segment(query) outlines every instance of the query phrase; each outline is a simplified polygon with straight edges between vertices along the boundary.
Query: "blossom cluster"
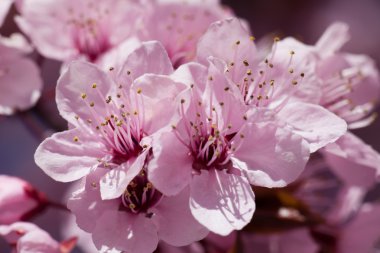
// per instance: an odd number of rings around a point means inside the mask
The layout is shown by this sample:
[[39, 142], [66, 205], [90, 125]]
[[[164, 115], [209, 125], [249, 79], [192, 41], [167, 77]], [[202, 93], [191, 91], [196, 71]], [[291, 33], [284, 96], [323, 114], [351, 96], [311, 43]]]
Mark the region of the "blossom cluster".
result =
[[[334, 252], [338, 253], [371, 252], [380, 236], [379, 204], [366, 198], [367, 194], [380, 180], [380, 155], [350, 131], [367, 126], [375, 119], [373, 112], [380, 93], [380, 78], [374, 61], [367, 56], [347, 53], [341, 50], [350, 37], [347, 24], [336, 22], [329, 27], [313, 46], [290, 37], [257, 43], [246, 22], [215, 0], [200, 1], [84, 0], [24, 0], [14, 2], [19, 13], [15, 20], [20, 29], [30, 40], [32, 46], [20, 35], [0, 39], [0, 114], [11, 114], [32, 107], [41, 95], [42, 82], [36, 64], [24, 56], [35, 48], [42, 57], [61, 61], [62, 65], [55, 93], [56, 104], [60, 115], [68, 124], [68, 130], [57, 132], [42, 141], [35, 153], [35, 163], [51, 178], [60, 182], [77, 182], [68, 191], [67, 209], [75, 216], [76, 229], [66, 229], [69, 239], [59, 243], [38, 227], [24, 221], [54, 204], [32, 186], [20, 179], [3, 176], [4, 188], [0, 193], [0, 233], [16, 252], [69, 253], [77, 242], [90, 251], [136, 253], [169, 252]], [[0, 2], [0, 13], [6, 14], [12, 0]], [[357, 238], [359, 228], [363, 236]]]

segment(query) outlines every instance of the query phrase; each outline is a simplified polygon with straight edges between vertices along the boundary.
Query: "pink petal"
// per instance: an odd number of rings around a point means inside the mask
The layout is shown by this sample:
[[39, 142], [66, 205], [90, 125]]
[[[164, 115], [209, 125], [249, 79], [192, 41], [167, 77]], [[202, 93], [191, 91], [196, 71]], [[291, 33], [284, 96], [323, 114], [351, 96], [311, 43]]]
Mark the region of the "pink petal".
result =
[[62, 253], [60, 249], [60, 247], [59, 243], [52, 238], [51, 237], [48, 233], [42, 230], [34, 230], [32, 231], [27, 233], [25, 236], [21, 237], [17, 244], [17, 251], [21, 253]]
[[[15, 55], [12, 57], [5, 57], [6, 52], [1, 51], [2, 53], [2, 61], [0, 64], [0, 69], [5, 72], [0, 74], [0, 114], [5, 114], [7, 115], [12, 113], [16, 110], [24, 110], [30, 108], [36, 103], [40, 96], [42, 87], [42, 81], [40, 75], [39, 70], [33, 61], [23, 57], [22, 55]], [[20, 69], [24, 70], [20, 75]], [[14, 49], [8, 48], [10, 50]]]
[[270, 187], [282, 187], [294, 181], [300, 174], [303, 170], [309, 158], [309, 145], [299, 136], [284, 128], [280, 128], [272, 122], [266, 123], [248, 124], [241, 133], [244, 137], [241, 145], [234, 154], [235, 158], [233, 160], [234, 164], [246, 173], [251, 184], [259, 186]]
[[224, 236], [228, 235], [234, 230], [239, 230], [249, 223], [255, 210], [255, 206], [254, 195], [246, 178], [213, 169], [209, 171], [202, 171], [200, 175], [194, 175], [191, 184], [191, 192], [190, 205], [191, 211], [195, 218], [203, 225], [211, 231], [217, 234]]
[[42, 142], [36, 151], [34, 157], [37, 164], [45, 173], [57, 181], [65, 182], [74, 181], [81, 178], [89, 173], [91, 169], [95, 167], [99, 164], [98, 159], [104, 157], [106, 148], [102, 144], [91, 136], [87, 135], [83, 130], [77, 129], [72, 129], [64, 132], [54, 134]]
[[1, 27], [6, 17], [11, 6], [13, 2], [13, 0], [2, 0], [0, 3], [0, 27]]
[[188, 154], [189, 152], [188, 148], [180, 142], [173, 132], [163, 132], [154, 137], [152, 145], [153, 157], [148, 166], [148, 177], [155, 187], [165, 195], [169, 196], [178, 194], [181, 191], [189, 184], [191, 178], [193, 157]]
[[338, 253], [348, 253], [369, 252], [373, 252], [375, 245], [378, 240], [380, 236], [380, 226], [377, 225], [380, 224], [380, 206], [377, 204], [364, 204], [361, 209], [357, 215], [349, 224], [345, 226], [339, 238], [338, 245]]
[[380, 172], [380, 154], [353, 134], [348, 132], [334, 143], [327, 146], [323, 150], [324, 157], [331, 168], [339, 177], [349, 184], [368, 188], [374, 184], [376, 175]]
[[38, 200], [33, 198], [29, 196], [28, 191], [36, 191], [30, 184], [25, 181], [18, 178], [4, 175], [0, 175], [0, 224], [10, 224], [19, 220], [26, 214], [31, 211], [39, 205]]
[[159, 205], [152, 210], [155, 214], [153, 218], [158, 227], [158, 233], [160, 238], [169, 244], [178, 247], [187, 245], [196, 241], [202, 240], [208, 234], [208, 230], [196, 221], [191, 213], [189, 205], [190, 192], [189, 188], [185, 188], [182, 192], [175, 196], [171, 197], [165, 197], [160, 201]]
[[319, 55], [320, 53], [323, 57], [332, 54], [341, 49], [344, 44], [350, 39], [350, 35], [348, 31], [349, 29], [347, 24], [339, 22], [336, 22], [329, 26], [321, 37], [316, 44], [316, 46], [319, 50]]
[[197, 87], [201, 90], [205, 90], [205, 85], [207, 81], [207, 74], [208, 68], [203, 65], [193, 62], [189, 62], [191, 63], [184, 64], [178, 67], [175, 71], [171, 76], [171, 78], [175, 81], [183, 83], [190, 87], [193, 85]]
[[142, 45], [132, 52], [128, 57], [121, 69], [117, 77], [123, 84], [128, 85], [135, 79], [146, 73], [168, 75], [173, 72], [173, 68], [170, 60], [166, 51], [160, 42], [154, 41], [147, 42], [143, 42]]
[[246, 67], [242, 61], [247, 61], [249, 65], [255, 66], [258, 60], [255, 46], [253, 41], [251, 40], [250, 35], [239, 19], [233, 18], [222, 20], [212, 24], [199, 42], [197, 52], [198, 61], [206, 65], [208, 64], [207, 60], [209, 56], [211, 56], [222, 59], [227, 64], [234, 63], [234, 72], [232, 75], [232, 80], [236, 82], [240, 82], [246, 72]]
[[157, 248], [158, 242], [157, 230], [151, 220], [143, 215], [136, 215], [122, 212], [116, 211], [107, 211], [97, 219], [97, 225], [93, 233], [93, 240], [98, 249], [118, 250], [127, 252], [152, 253]]
[[108, 210], [117, 210], [120, 204], [120, 200], [102, 200], [100, 194], [99, 180], [107, 173], [107, 169], [101, 168], [97, 168], [96, 170], [91, 172], [86, 178], [84, 182], [85, 184], [79, 189], [73, 192], [67, 204], [68, 207], [76, 217], [76, 222], [80, 228], [88, 232], [92, 232], [95, 228], [96, 224], [98, 223], [98, 219], [102, 214]]
[[292, 103], [288, 103], [278, 114], [278, 117], [288, 124], [292, 127], [293, 132], [303, 137], [310, 145], [310, 152], [312, 153], [325, 146], [330, 143], [334, 142], [346, 132], [347, 128], [346, 122], [332, 113], [320, 106], [301, 102], [296, 102]]
[[100, 186], [101, 198], [104, 200], [117, 198], [121, 196], [129, 184], [133, 179], [142, 169], [146, 160], [146, 158], [149, 152], [149, 148], [142, 153], [135, 159], [130, 159], [126, 162], [108, 172], [101, 178], [100, 182]]
[[171, 120], [175, 114], [177, 108], [176, 103], [173, 103], [180, 92], [187, 88], [184, 84], [173, 81], [172, 79], [166, 76], [149, 74], [146, 74], [134, 81], [131, 87], [131, 89], [137, 97], [136, 100], [143, 100], [144, 111], [142, 112], [144, 117], [144, 131], [149, 135], [154, 133], [165, 126], [172, 123]]
[[14, 244], [23, 236], [27, 233], [32, 232], [30, 231], [40, 230], [40, 228], [35, 225], [31, 223], [25, 222], [17, 222], [8, 226], [6, 225], [0, 225], [0, 235], [10, 244]]
[[[92, 110], [94, 110], [96, 114], [102, 115], [106, 115], [107, 106], [105, 106], [105, 100], [112, 86], [115, 85], [108, 75], [93, 64], [79, 61], [75, 61], [70, 64], [68, 68], [61, 76], [58, 81], [56, 93], [56, 102], [61, 116], [74, 125], [78, 125], [78, 120], [74, 119], [77, 115], [82, 120], [86, 120], [90, 119], [94, 122], [97, 122], [93, 115]], [[94, 102], [94, 107], [90, 107], [90, 102]], [[81, 96], [85, 94], [85, 99]]]

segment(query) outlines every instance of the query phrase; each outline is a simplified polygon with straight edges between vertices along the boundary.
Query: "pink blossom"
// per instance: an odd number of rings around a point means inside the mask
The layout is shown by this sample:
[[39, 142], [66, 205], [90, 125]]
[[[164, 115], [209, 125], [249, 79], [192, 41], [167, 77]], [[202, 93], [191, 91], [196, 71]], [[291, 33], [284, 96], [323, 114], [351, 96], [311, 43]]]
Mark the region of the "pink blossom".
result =
[[25, 181], [21, 179], [14, 177], [4, 175], [0, 175], [0, 224], [10, 224], [17, 221], [26, 219], [41, 208], [43, 208], [43, 206], [46, 202], [45, 196], [37, 191], [34, 187]]
[[272, 110], [272, 115], [295, 132], [309, 142], [311, 153], [324, 146], [335, 141], [346, 132], [347, 125], [344, 121], [321, 106], [310, 103], [310, 101], [317, 101], [320, 87], [319, 81], [315, 74], [315, 58], [304, 50], [298, 50], [300, 46], [291, 39], [280, 41], [276, 38], [272, 50], [264, 59], [260, 58], [254, 43], [254, 37], [250, 36], [239, 20], [235, 19], [229, 19], [214, 23], [200, 40], [198, 47], [198, 60], [206, 65], [209, 57], [215, 57], [223, 61], [221, 68], [230, 82], [234, 84], [234, 90], [239, 93], [240, 98], [244, 103], [253, 108], [264, 108]]
[[[25, 57], [25, 54], [30, 53], [32, 49], [27, 43], [25, 39], [20, 34], [13, 34], [10, 38], [0, 37], [0, 53], [1, 57], [0, 62], [0, 114], [5, 115], [9, 115], [19, 110], [25, 110], [33, 106], [37, 101], [39, 99], [42, 87], [42, 82], [38, 68], [33, 61]], [[20, 69], [22, 69], [22, 74], [20, 74]]]
[[255, 209], [254, 195], [249, 184], [268, 187], [283, 186], [292, 181], [300, 174], [309, 156], [309, 148], [306, 142], [299, 136], [269, 120], [261, 116], [261, 112], [246, 114], [246, 105], [233, 93], [234, 86], [230, 84], [223, 74], [211, 62], [209, 69], [197, 63], [189, 63], [178, 68], [173, 79], [185, 81], [189, 88], [180, 94], [175, 102], [180, 120], [174, 121], [172, 126], [152, 136], [153, 157], [148, 165], [149, 179], [160, 191], [167, 195], [175, 195], [189, 185], [191, 190], [190, 197], [190, 206], [192, 213], [197, 220], [211, 231], [220, 235], [227, 235], [234, 230], [238, 230], [244, 227], [251, 219]]
[[77, 239], [73, 238], [68, 240], [60, 243], [56, 241], [46, 232], [35, 225], [30, 223], [21, 222], [17, 222], [12, 224], [8, 226], [0, 226], [0, 236], [4, 237], [11, 247], [12, 247], [13, 253], [24, 253], [28, 252], [49, 253], [70, 253], [74, 247]]
[[143, 24], [139, 36], [141, 40], [158, 40], [164, 45], [174, 66], [177, 67], [184, 63], [191, 61], [195, 58], [196, 45], [199, 39], [207, 29], [210, 24], [216, 21], [233, 15], [227, 8], [222, 6], [218, 1], [156, 1], [144, 16]]
[[380, 82], [379, 73], [375, 66], [374, 61], [367, 56], [350, 54], [338, 51], [349, 38], [348, 27], [342, 23], [335, 23], [329, 27], [316, 44], [316, 50], [318, 50], [320, 60], [317, 67], [317, 73], [322, 81], [322, 95], [320, 104], [347, 121], [351, 129], [367, 126], [374, 120], [374, 115], [370, 114], [373, 110], [380, 96]]
[[69, 207], [75, 215], [80, 228], [92, 234], [93, 241], [101, 252], [109, 250], [132, 252], [153, 252], [159, 240], [163, 240], [175, 246], [182, 246], [203, 238], [209, 232], [195, 221], [187, 204], [189, 191], [185, 189], [176, 197], [166, 197], [148, 181], [146, 168], [151, 156], [150, 140], [146, 138], [167, 124], [172, 117], [174, 109], [173, 101], [177, 95], [186, 86], [170, 79], [167, 75], [172, 74], [173, 70], [170, 60], [163, 47], [157, 42], [147, 42], [130, 54], [118, 74], [111, 70], [107, 74], [94, 65], [82, 62], [73, 62], [59, 79], [57, 90], [57, 102], [60, 113], [72, 125], [70, 130], [55, 134], [40, 145], [35, 154], [36, 163], [50, 176], [56, 180], [66, 182], [83, 178], [83, 187], [74, 192], [69, 202]]
[[121, 43], [132, 34], [136, 22], [140, 13], [138, 5], [133, 1], [124, 0], [110, 1], [99, 1], [87, 0], [83, 1], [51, 0], [24, 0], [22, 4], [21, 15], [15, 19], [19, 26], [31, 39], [39, 52], [46, 57], [67, 62], [74, 59], [81, 58], [91, 61], [97, 60], [99, 56]]

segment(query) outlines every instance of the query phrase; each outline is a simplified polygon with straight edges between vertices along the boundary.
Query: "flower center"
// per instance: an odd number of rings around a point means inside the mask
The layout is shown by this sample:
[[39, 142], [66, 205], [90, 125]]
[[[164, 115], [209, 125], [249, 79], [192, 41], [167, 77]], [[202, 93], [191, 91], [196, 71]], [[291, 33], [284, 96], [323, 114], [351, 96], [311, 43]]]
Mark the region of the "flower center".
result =
[[[109, 95], [104, 97], [99, 90], [96, 83], [93, 83], [89, 93], [82, 93], [81, 96], [92, 116], [87, 120], [76, 117], [80, 124], [84, 124], [92, 130], [91, 133], [97, 136], [101, 142], [105, 144], [109, 151], [110, 156], [99, 160], [107, 167], [117, 166], [127, 161], [132, 157], [136, 156], [142, 151], [143, 147], [141, 147], [140, 142], [145, 135], [143, 131], [144, 127], [144, 104], [139, 93], [135, 94], [129, 94], [119, 85], [119, 91], [114, 98]], [[96, 104], [92, 101], [96, 100], [101, 102]], [[78, 138], [73, 141], [79, 141]]]
[[122, 204], [121, 209], [134, 214], [142, 213], [146, 213], [147, 217], [152, 217], [150, 216], [154, 214], [150, 212], [149, 213], [149, 209], [155, 206], [159, 203], [162, 198], [162, 193], [155, 189], [153, 185], [148, 181], [147, 177], [147, 173], [144, 168], [130, 183], [127, 187], [124, 193], [121, 198]]
[[71, 31], [73, 44], [81, 55], [85, 55], [89, 61], [94, 62], [101, 54], [105, 52], [111, 48], [111, 44], [109, 38], [107, 27], [103, 27], [105, 22], [104, 18], [108, 16], [109, 14], [107, 9], [102, 9], [93, 4], [90, 3], [87, 8], [93, 9], [91, 10], [86, 10], [89, 12], [86, 16], [83, 12], [76, 12], [72, 7], [68, 10], [70, 19], [69, 17], [67, 23]]

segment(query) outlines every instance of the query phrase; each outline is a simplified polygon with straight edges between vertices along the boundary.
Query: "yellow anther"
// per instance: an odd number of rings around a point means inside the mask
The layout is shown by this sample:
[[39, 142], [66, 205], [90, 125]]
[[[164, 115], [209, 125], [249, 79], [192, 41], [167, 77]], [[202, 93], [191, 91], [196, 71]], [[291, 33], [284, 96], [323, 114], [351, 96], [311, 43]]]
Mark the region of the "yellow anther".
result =
[[249, 38], [252, 42], [253, 40], [254, 42], [255, 38], [254, 36], [250, 36]]
[[91, 102], [90, 105], [92, 107], [94, 107], [95, 103], [94, 105], [94, 102]]
[[130, 210], [131, 209], [135, 209], [136, 207], [136, 205], [132, 203], [130, 204], [129, 205]]
[[280, 39], [277, 35], [275, 38], [274, 36], [274, 41], [276, 42], [280, 41]]
[[95, 83], [93, 83], [92, 86], [92, 88], [97, 88], [97, 84]]
[[76, 136], [73, 138], [74, 142], [78, 142], [79, 140], [80, 139]]
[[252, 75], [252, 70], [247, 70], [247, 75]]
[[137, 91], [138, 94], [141, 94], [142, 93], [142, 89], [140, 88], [138, 88]]
[[292, 83], [293, 85], [297, 85], [299, 83], [295, 80], [293, 80]]
[[87, 95], [86, 93], [82, 93], [81, 96], [82, 99], [84, 99], [88, 96]]

